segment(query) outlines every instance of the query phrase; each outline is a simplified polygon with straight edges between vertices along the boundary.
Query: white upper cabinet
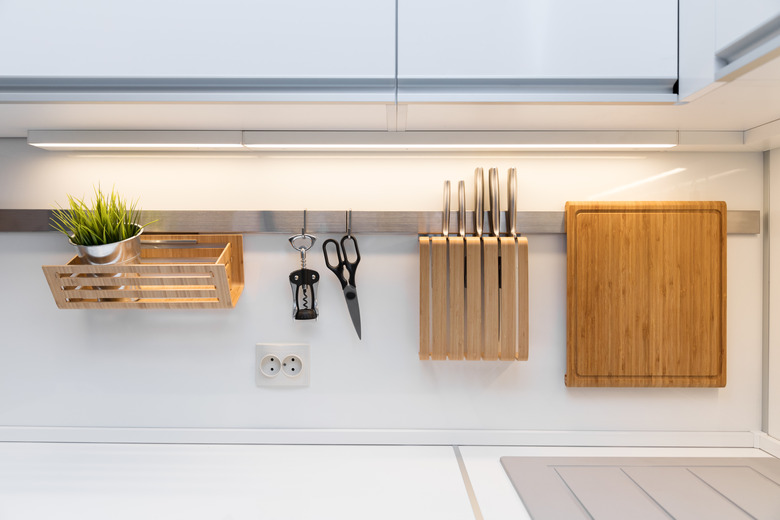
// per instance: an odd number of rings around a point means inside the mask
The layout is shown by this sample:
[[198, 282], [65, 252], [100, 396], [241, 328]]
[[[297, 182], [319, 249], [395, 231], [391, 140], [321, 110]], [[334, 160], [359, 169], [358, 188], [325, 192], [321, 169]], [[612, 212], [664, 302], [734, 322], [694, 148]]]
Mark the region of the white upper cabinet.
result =
[[680, 57], [679, 92], [681, 101], [692, 101], [708, 93], [748, 71], [775, 57], [780, 46], [780, 0], [680, 0]]
[[749, 35], [772, 20], [780, 14], [780, 0], [718, 0], [716, 4], [716, 49], [721, 50]]
[[456, 101], [535, 101], [555, 100], [614, 101], [627, 100], [674, 101], [673, 86], [677, 78], [677, 0], [398, 0], [398, 61], [399, 101], [451, 100]]
[[715, 31], [715, 51], [718, 69], [715, 76], [722, 78], [743, 66], [767, 55], [780, 46], [780, 0], [718, 0], [716, 4]]
[[395, 0], [333, 0], [326, 2], [315, 0], [284, 1], [276, 0], [134, 0], [126, 3], [101, 0], [1, 0], [0, 5], [0, 91], [7, 93], [16, 91], [75, 93], [90, 89], [106, 93], [163, 97], [165, 92], [179, 92], [178, 100], [192, 99], [281, 101], [285, 100], [394, 101], [395, 66]]

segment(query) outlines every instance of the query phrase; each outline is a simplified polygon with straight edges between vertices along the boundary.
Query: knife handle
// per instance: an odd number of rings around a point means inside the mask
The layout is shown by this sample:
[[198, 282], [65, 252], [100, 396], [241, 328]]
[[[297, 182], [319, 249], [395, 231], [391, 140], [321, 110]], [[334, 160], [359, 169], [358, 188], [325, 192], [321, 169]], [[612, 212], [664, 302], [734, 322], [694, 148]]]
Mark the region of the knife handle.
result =
[[483, 210], [483, 185], [484, 179], [483, 168], [479, 167], [475, 171], [475, 208], [474, 212], [475, 226], [475, 236], [481, 237], [483, 232], [483, 221], [484, 217]]
[[500, 233], [500, 201], [499, 196], [498, 173], [497, 168], [490, 168], [489, 173], [489, 201], [490, 205], [489, 210], [490, 232], [492, 236], [498, 236]]
[[517, 173], [516, 168], [510, 168], [508, 172], [508, 207], [506, 216], [507, 232], [510, 236], [515, 237], [517, 236], [516, 222], [517, 220]]

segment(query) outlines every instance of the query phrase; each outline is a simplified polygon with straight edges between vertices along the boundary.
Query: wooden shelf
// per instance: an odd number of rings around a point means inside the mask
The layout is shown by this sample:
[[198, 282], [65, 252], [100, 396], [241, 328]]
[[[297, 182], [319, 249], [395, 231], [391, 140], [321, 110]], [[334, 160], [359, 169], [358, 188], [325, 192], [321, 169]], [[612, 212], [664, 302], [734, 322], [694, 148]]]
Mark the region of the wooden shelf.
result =
[[161, 309], [234, 308], [244, 287], [242, 235], [163, 235], [143, 234], [141, 262], [137, 264], [115, 265], [83, 265], [77, 255], [65, 265], [42, 266], [44, 273], [58, 307], [64, 309], [107, 309], [112, 308]]

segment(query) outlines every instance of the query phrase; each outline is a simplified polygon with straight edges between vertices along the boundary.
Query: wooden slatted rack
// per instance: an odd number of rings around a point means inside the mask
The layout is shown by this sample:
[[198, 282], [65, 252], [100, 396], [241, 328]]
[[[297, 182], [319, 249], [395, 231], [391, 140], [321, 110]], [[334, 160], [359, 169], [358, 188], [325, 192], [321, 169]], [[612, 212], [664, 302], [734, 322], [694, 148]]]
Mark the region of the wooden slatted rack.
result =
[[65, 265], [42, 266], [44, 273], [58, 307], [64, 309], [105, 309], [112, 308], [163, 309], [234, 308], [244, 287], [243, 260], [243, 243], [241, 235], [150, 235], [144, 234], [142, 238], [141, 262], [137, 264], [115, 265], [83, 265], [77, 255]]

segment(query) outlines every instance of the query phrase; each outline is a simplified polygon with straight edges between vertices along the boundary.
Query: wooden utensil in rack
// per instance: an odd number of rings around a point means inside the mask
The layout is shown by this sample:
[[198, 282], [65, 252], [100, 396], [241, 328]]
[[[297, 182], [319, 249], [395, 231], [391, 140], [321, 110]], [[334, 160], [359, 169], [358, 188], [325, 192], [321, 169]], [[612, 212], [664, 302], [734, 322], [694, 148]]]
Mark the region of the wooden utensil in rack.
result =
[[488, 202], [489, 228], [490, 236], [482, 238], [483, 280], [483, 317], [481, 326], [483, 334], [482, 360], [497, 360], [499, 356], [500, 320], [500, 293], [501, 283], [500, 270], [499, 241], [498, 236], [500, 232], [498, 177], [497, 168], [490, 168], [489, 172], [488, 193], [489, 191]]
[[465, 352], [466, 333], [465, 318], [465, 245], [466, 241], [465, 234], [465, 181], [459, 181], [458, 186], [458, 237], [448, 237], [448, 247], [449, 275], [448, 279], [449, 289], [449, 339], [448, 358], [453, 359], [463, 359]]
[[458, 237], [449, 237], [450, 197], [449, 182], [445, 182], [442, 237], [420, 237], [420, 359], [449, 360], [524, 360], [528, 358], [528, 256], [527, 239], [516, 236], [516, 171], [512, 168], [509, 173], [507, 224], [507, 236], [500, 236], [500, 202], [498, 186], [498, 173], [495, 168], [489, 169], [489, 237], [482, 236], [484, 218], [483, 205], [483, 168], [477, 168], [475, 172], [475, 236], [465, 238], [465, 184], [460, 180], [458, 188]]
[[465, 302], [466, 306], [465, 315], [466, 331], [465, 360], [481, 360], [482, 349], [484, 340], [481, 327], [482, 319], [482, 256], [483, 208], [483, 168], [475, 168], [475, 199], [474, 222], [475, 236], [465, 238]]
[[528, 281], [528, 245], [527, 238], [517, 236], [516, 222], [517, 210], [516, 204], [517, 190], [517, 169], [511, 168], [508, 173], [508, 204], [506, 216], [506, 236], [499, 239], [501, 251], [501, 277], [502, 285], [501, 296], [500, 339], [499, 358], [503, 360], [527, 360], [529, 353], [529, 304]]

